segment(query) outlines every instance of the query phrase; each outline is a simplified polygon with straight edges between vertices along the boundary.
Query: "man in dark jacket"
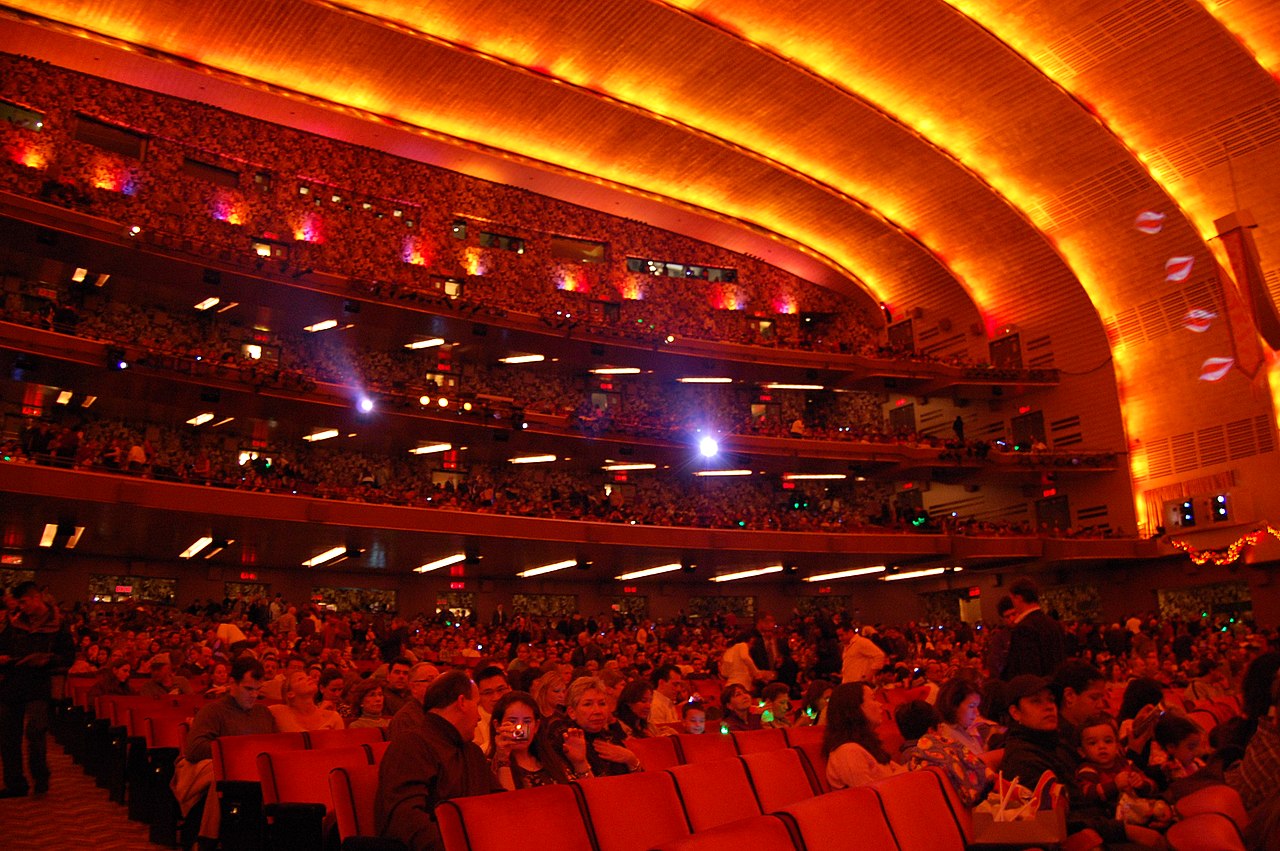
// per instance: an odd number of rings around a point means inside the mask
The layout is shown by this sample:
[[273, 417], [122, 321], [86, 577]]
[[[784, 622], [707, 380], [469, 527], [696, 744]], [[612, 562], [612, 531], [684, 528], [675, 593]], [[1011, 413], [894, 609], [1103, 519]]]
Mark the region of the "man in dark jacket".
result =
[[437, 678], [427, 687], [423, 700], [426, 720], [417, 728], [401, 728], [393, 734], [379, 767], [378, 787], [375, 800], [375, 822], [379, 836], [400, 840], [412, 851], [438, 851], [444, 847], [433, 811], [440, 802], [453, 798], [502, 791], [483, 753], [472, 741], [479, 718], [479, 696], [477, 687], [465, 673], [450, 671]]
[[46, 599], [36, 583], [26, 580], [13, 591], [18, 607], [0, 634], [0, 758], [3, 762], [4, 787], [0, 792], [0, 798], [25, 796], [30, 789], [22, 767], [24, 728], [28, 752], [28, 765], [35, 794], [48, 792], [50, 777], [46, 747], [52, 676], [69, 668], [74, 658], [75, 646], [68, 628], [56, 606]]
[[1065, 658], [1065, 641], [1062, 626], [1039, 607], [1037, 586], [1029, 579], [1020, 579], [1009, 589], [1014, 605], [1014, 621], [1007, 658], [1001, 679], [1008, 681], [1019, 675], [1029, 674], [1041, 677], [1050, 677]]

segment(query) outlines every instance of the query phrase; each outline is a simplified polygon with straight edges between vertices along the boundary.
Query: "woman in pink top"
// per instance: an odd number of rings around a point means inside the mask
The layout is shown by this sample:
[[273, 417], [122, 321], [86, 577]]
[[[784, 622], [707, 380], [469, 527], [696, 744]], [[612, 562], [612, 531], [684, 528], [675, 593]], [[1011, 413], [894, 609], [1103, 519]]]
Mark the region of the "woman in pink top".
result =
[[884, 709], [874, 696], [870, 687], [861, 681], [836, 686], [832, 692], [827, 708], [827, 723], [821, 751], [827, 758], [827, 777], [833, 789], [849, 788], [865, 785], [903, 771], [903, 767], [891, 761], [875, 730], [884, 719]]

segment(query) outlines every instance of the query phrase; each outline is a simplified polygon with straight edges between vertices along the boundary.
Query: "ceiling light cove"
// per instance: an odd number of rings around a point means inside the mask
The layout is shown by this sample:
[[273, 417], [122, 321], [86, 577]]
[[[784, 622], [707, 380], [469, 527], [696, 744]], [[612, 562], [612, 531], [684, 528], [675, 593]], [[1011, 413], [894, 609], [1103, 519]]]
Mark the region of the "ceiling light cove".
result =
[[466, 553], [456, 553], [456, 554], [441, 558], [435, 561], [429, 562], [414, 568], [414, 572], [426, 573], [456, 564], [466, 560]]
[[884, 564], [866, 567], [839, 571], [815, 575], [803, 578], [805, 582], [819, 582], [836, 580], [845, 578], [876, 574], [885, 572], [887, 568]]
[[683, 566], [679, 563], [671, 563], [649, 568], [630, 572], [615, 576], [615, 580], [624, 581], [643, 578], [681, 570]]
[[577, 563], [577, 559], [569, 559], [518, 572], [517, 576], [524, 578], [528, 578], [562, 570], [575, 566]]
[[766, 567], [748, 570], [727, 574], [723, 574], [711, 577], [711, 581], [719, 583], [723, 582], [734, 581], [750, 578], [773, 574], [782, 572], [784, 569], [784, 565], [774, 565]]

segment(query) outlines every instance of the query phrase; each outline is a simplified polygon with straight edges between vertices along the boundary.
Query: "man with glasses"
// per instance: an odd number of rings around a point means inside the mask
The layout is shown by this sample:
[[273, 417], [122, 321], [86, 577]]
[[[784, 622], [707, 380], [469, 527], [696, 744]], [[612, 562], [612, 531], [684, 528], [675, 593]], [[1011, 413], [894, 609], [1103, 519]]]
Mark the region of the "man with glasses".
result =
[[505, 674], [501, 668], [495, 665], [482, 667], [477, 673], [475, 679], [479, 692], [480, 722], [477, 726], [474, 740], [487, 754], [490, 734], [490, 721], [493, 709], [499, 699], [511, 689]]

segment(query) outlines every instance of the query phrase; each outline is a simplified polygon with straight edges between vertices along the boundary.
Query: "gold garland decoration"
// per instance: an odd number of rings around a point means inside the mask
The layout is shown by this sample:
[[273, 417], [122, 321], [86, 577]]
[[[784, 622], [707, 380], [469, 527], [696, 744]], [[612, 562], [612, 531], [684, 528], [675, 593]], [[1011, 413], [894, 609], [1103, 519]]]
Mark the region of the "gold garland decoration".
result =
[[1171, 545], [1187, 554], [1197, 566], [1212, 563], [1217, 566], [1225, 566], [1236, 562], [1246, 550], [1256, 545], [1268, 535], [1280, 539], [1280, 530], [1267, 524], [1264, 529], [1255, 530], [1244, 535], [1224, 549], [1198, 550], [1186, 541], [1170, 539]]

